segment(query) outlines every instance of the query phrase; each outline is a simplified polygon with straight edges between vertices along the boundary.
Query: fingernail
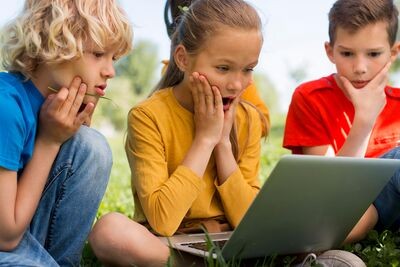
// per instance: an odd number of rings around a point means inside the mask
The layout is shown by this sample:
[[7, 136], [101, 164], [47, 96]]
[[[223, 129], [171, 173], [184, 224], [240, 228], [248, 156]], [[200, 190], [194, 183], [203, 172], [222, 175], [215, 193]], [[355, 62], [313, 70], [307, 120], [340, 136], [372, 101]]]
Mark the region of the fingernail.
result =
[[84, 89], [86, 89], [86, 84], [82, 83], [81, 83], [79, 88], [83, 90]]

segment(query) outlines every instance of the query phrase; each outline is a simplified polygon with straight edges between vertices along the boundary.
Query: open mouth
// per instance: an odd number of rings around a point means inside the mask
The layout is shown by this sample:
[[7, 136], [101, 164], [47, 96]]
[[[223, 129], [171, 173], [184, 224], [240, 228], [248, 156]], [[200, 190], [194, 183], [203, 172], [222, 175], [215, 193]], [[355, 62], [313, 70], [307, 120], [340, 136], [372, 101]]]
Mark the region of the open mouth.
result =
[[228, 110], [230, 106], [234, 99], [235, 98], [229, 97], [223, 97], [222, 99], [223, 105], [223, 109], [224, 111]]

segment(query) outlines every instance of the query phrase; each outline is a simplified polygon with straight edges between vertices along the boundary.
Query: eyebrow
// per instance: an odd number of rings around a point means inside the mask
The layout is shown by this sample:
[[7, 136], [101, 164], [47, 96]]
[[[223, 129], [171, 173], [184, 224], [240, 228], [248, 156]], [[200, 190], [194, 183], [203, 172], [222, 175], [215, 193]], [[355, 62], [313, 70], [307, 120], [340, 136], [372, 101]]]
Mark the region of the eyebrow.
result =
[[[231, 64], [235, 64], [235, 62], [231, 60], [227, 59], [223, 59], [223, 58], [219, 60], [223, 61], [224, 63]], [[257, 65], [259, 61], [260, 60], [255, 60], [257, 61], [252, 62], [246, 65], [248, 66], [253, 65]]]
[[[368, 51], [376, 51], [384, 49], [384, 47], [374, 47], [376, 48], [370, 48], [366, 50]], [[346, 47], [342, 45], [338, 45], [338, 48], [345, 50], [354, 50], [354, 49]]]

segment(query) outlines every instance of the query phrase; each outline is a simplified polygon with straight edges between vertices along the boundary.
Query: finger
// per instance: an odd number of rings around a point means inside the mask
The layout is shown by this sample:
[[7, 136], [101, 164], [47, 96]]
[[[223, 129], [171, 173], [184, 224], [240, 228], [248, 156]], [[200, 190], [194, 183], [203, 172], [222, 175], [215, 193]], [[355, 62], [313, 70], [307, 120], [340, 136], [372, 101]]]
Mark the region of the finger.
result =
[[199, 99], [199, 97], [198, 93], [194, 79], [195, 79], [193, 75], [191, 75], [189, 79], [190, 85], [190, 91], [191, 91], [194, 104], [198, 103]]
[[222, 96], [218, 87], [217, 86], [213, 86], [211, 87], [214, 95], [214, 105], [216, 110], [223, 110], [223, 105]]
[[47, 110], [55, 97], [55, 94], [51, 94], [48, 96], [47, 97], [42, 105], [41, 109], [43, 110]]
[[63, 102], [62, 111], [64, 112], [69, 113], [73, 105], [78, 91], [82, 81], [81, 80], [79, 77], [75, 77], [72, 81], [68, 89], [68, 96], [64, 103]]
[[[84, 110], [79, 113], [76, 118], [74, 122], [74, 126], [78, 127], [84, 124], [88, 126], [90, 125], [90, 118], [93, 113], [95, 105], [94, 104], [89, 102], [84, 109]], [[89, 125], [86, 124], [89, 122]]]
[[83, 99], [84, 99], [87, 88], [86, 84], [82, 83], [81, 83], [79, 87], [78, 91], [71, 107], [70, 112], [69, 110], [69, 115], [74, 116], [77, 114], [80, 108], [83, 103]]
[[68, 90], [65, 88], [61, 88], [58, 92], [57, 94], [52, 94], [52, 97], [47, 99], [49, 101], [47, 109], [50, 112], [54, 114], [58, 113], [62, 108], [63, 104], [68, 96]]
[[198, 98], [197, 97], [197, 102], [195, 102], [195, 107], [194, 105], [195, 110], [200, 111], [204, 111], [205, 107], [206, 107], [205, 100], [205, 95], [204, 90], [200, 77], [200, 75], [195, 75], [194, 77], [193, 75], [194, 81], [194, 88], [192, 89], [196, 90]]
[[339, 76], [339, 78], [341, 81], [343, 85], [344, 89], [347, 93], [347, 94], [351, 94], [353, 89], [354, 90], [355, 90], [354, 86], [351, 83], [347, 78], [343, 76]]
[[203, 89], [204, 94], [204, 98], [205, 106], [207, 111], [212, 113], [213, 112], [215, 108], [214, 103], [214, 95], [213, 91], [210, 86], [208, 81], [205, 76], [201, 75], [200, 74], [199, 80], [200, 78], [201, 85]]

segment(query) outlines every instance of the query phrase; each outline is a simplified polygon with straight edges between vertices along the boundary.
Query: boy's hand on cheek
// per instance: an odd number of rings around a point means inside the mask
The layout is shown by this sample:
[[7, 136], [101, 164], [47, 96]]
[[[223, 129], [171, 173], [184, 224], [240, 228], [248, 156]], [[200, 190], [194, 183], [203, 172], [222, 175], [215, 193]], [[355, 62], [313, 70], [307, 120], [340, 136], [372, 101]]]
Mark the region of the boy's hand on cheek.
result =
[[340, 78], [344, 86], [344, 88], [354, 107], [355, 111], [355, 116], [362, 116], [363, 120], [373, 123], [383, 109], [386, 104], [386, 99], [385, 88], [388, 82], [388, 73], [391, 63], [392, 62], [388, 62], [383, 68], [367, 85], [362, 88], [354, 88], [354, 87], [349, 80], [342, 76]]
[[88, 103], [83, 110], [79, 112], [80, 107], [83, 103], [87, 86], [82, 82], [80, 78], [75, 78], [72, 82], [69, 88], [63, 88], [56, 94], [50, 95], [45, 101], [41, 109], [39, 121], [38, 138], [41, 138], [47, 142], [62, 144], [69, 138], [76, 133], [80, 126], [85, 122], [89, 122], [94, 109], [94, 103]]

